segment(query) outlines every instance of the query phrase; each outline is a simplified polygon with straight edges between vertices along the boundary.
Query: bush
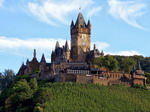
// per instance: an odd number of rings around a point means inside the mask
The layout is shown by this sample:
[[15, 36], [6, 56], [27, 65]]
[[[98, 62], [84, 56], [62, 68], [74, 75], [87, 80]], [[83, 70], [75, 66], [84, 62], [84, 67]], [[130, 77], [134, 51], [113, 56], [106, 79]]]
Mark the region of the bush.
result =
[[131, 87], [141, 89], [147, 90], [146, 86], [142, 85], [141, 85], [136, 84]]
[[35, 107], [33, 112], [44, 112], [44, 109], [39, 106], [37, 106]]
[[52, 92], [50, 88], [42, 88], [38, 89], [34, 95], [33, 100], [34, 104], [42, 104], [46, 103], [46, 102], [51, 100], [52, 96]]
[[18, 75], [15, 80], [15, 82], [20, 81], [21, 79], [25, 79], [28, 83], [29, 82], [31, 78], [30, 75]]

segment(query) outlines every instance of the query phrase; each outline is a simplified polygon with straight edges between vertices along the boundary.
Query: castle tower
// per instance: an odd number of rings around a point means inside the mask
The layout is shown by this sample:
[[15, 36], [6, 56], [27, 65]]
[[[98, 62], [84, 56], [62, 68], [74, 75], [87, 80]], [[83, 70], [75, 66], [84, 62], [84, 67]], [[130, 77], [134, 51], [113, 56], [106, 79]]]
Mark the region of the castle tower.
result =
[[86, 60], [86, 56], [89, 51], [90, 53], [90, 42], [91, 38], [90, 40], [91, 32], [91, 26], [90, 19], [86, 25], [83, 15], [81, 14], [83, 13], [79, 13], [75, 24], [74, 23], [72, 20], [70, 28], [72, 29], [70, 30], [71, 36], [71, 60], [74, 62], [85, 62]]
[[136, 70], [133, 70], [131, 76], [132, 74], [132, 85], [138, 84], [139, 85], [146, 85], [146, 78], [144, 72], [143, 70], [142, 72], [141, 66], [139, 61], [137, 62], [137, 66]]
[[66, 41], [64, 49], [64, 55], [66, 60], [69, 60], [70, 58], [70, 52], [68, 42]]

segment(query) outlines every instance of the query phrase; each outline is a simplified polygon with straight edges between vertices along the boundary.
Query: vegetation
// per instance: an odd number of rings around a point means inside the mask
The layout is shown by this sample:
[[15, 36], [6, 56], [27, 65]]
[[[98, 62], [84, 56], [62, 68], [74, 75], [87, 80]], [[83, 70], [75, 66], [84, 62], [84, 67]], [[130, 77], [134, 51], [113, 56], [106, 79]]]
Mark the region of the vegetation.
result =
[[140, 61], [143, 72], [144, 70], [147, 78], [147, 84], [150, 84], [150, 57], [136, 56], [138, 55], [132, 56], [113, 56], [107, 55], [103, 57], [99, 57], [94, 60], [93, 59], [93, 64], [98, 66], [101, 67], [105, 67], [107, 70], [115, 72], [119, 71], [129, 73], [136, 67], [137, 67], [137, 62]]
[[2, 73], [0, 73], [0, 91], [1, 91], [9, 85], [14, 81], [15, 75], [14, 71], [10, 69], [4, 69], [6, 70]]
[[145, 112], [150, 110], [150, 91], [147, 90], [141, 86], [135, 86], [134, 88], [122, 86], [103, 86], [91, 84], [66, 83], [54, 83], [37, 81], [36, 79], [30, 79], [28, 82], [24, 77], [16, 81], [16, 79], [12, 85], [11, 85], [3, 91], [0, 97], [0, 111], [3, 112], [57, 112], [76, 112], [80, 111], [85, 112], [89, 111], [96, 112], [102, 112], [100, 111], [109, 112], [113, 112], [111, 111], [120, 112], [127, 112], [125, 111], [131, 112], [135, 111], [140, 112]]

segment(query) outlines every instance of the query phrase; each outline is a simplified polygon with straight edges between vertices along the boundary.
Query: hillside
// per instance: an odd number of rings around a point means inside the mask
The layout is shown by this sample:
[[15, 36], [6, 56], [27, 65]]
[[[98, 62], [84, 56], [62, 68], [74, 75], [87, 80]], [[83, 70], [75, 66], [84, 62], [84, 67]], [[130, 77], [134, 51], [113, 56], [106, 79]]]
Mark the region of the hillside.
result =
[[3, 91], [0, 97], [1, 99], [1, 103], [0, 101], [1, 107], [1, 111], [7, 111], [11, 112], [15, 111], [22, 112], [32, 112], [34, 109], [34, 112], [87, 112], [89, 111], [94, 112], [135, 112], [133, 111], [140, 112], [150, 112], [150, 91], [128, 87], [116, 85], [114, 86], [104, 86], [89, 84], [67, 83], [58, 83], [40, 82], [39, 81], [37, 85], [36, 79], [31, 79], [30, 82], [28, 78], [26, 82], [26, 80], [24, 79], [19, 80], [21, 81], [17, 81], [12, 85], [8, 88]]

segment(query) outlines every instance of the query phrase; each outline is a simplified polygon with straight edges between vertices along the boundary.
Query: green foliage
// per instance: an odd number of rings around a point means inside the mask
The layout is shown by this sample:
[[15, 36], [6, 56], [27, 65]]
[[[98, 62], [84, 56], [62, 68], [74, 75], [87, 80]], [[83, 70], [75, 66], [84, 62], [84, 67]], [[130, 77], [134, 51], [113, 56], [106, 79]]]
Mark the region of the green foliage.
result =
[[[150, 91], [146, 90], [141, 86], [135, 86], [134, 88], [122, 86], [116, 85], [118, 86], [101, 86], [97, 84], [89, 84], [67, 83], [58, 83], [40, 82], [37, 89], [34, 88], [37, 86], [33, 86], [36, 82], [35, 79], [32, 79], [28, 82], [24, 79], [21, 80], [16, 82], [4, 91], [2, 93], [0, 97], [4, 103], [1, 105], [0, 109], [5, 112], [59, 112], [90, 112], [88, 111], [97, 112], [135, 112], [133, 111], [142, 112], [148, 112], [150, 109]], [[37, 90], [34, 94], [33, 90]], [[1, 97], [2, 95], [6, 95], [5, 97]], [[31, 82], [35, 82], [34, 84], [31, 84]]]
[[108, 69], [109, 71], [113, 71], [117, 72], [119, 68], [118, 65], [118, 61], [114, 58], [112, 57], [114, 56], [110, 56], [108, 55], [104, 57], [99, 57], [94, 60], [94, 64], [98, 65], [100, 67], [104, 67]]
[[145, 112], [150, 110], [149, 103], [150, 105], [150, 92], [145, 90], [129, 88], [130, 87], [118, 86], [106, 86], [108, 87], [91, 84], [87, 84], [67, 83], [58, 83], [50, 84], [52, 83], [48, 83], [44, 86], [51, 88], [53, 93], [52, 100], [49, 102], [48, 103], [45, 109], [46, 112], [64, 112], [68, 111], [73, 112], [79, 112], [77, 111], [88, 112], [90, 111], [95, 112], [130, 112], [134, 111]]
[[38, 89], [34, 95], [33, 100], [34, 104], [42, 104], [46, 103], [46, 102], [51, 100], [52, 96], [52, 92], [50, 88], [42, 88]]
[[139, 55], [138, 57], [138, 55], [130, 56], [115, 56], [105, 55], [107, 56], [95, 58], [93, 61], [94, 66], [95, 65], [98, 65], [100, 67], [106, 67], [108, 70], [113, 71], [123, 71], [129, 73], [130, 73], [134, 66], [136, 67], [137, 63], [137, 61], [140, 61], [142, 69], [143, 70], [146, 72], [149, 72], [150, 74], [150, 57], [144, 57]]
[[44, 109], [39, 106], [37, 106], [35, 107], [33, 112], [44, 112]]
[[29, 82], [31, 78], [30, 75], [20, 75], [16, 77], [15, 80], [16, 81], [21, 81], [19, 80], [24, 79], [28, 81]]
[[130, 73], [132, 70], [134, 65], [136, 65], [135, 61], [134, 60], [134, 59], [126, 57], [127, 58], [122, 58], [120, 64], [120, 66], [121, 70], [127, 73]]
[[132, 86], [133, 88], [137, 88], [147, 90], [146, 86], [142, 85], [140, 85], [137, 84]]
[[29, 99], [32, 97], [32, 91], [28, 83], [25, 79], [21, 79], [23, 80], [17, 82], [13, 88], [12, 88], [15, 93], [16, 93], [15, 96], [16, 101], [19, 102]]
[[30, 84], [29, 82], [30, 88], [34, 91], [32, 92], [36, 92], [38, 88], [38, 86], [37, 79], [35, 77], [34, 79], [30, 79]]
[[150, 73], [146, 72], [145, 71], [145, 75], [147, 78], [146, 82], [149, 86], [150, 84]]
[[6, 70], [2, 73], [0, 73], [0, 91], [2, 91], [4, 89], [14, 81], [15, 75], [14, 71], [10, 69], [4, 69]]

